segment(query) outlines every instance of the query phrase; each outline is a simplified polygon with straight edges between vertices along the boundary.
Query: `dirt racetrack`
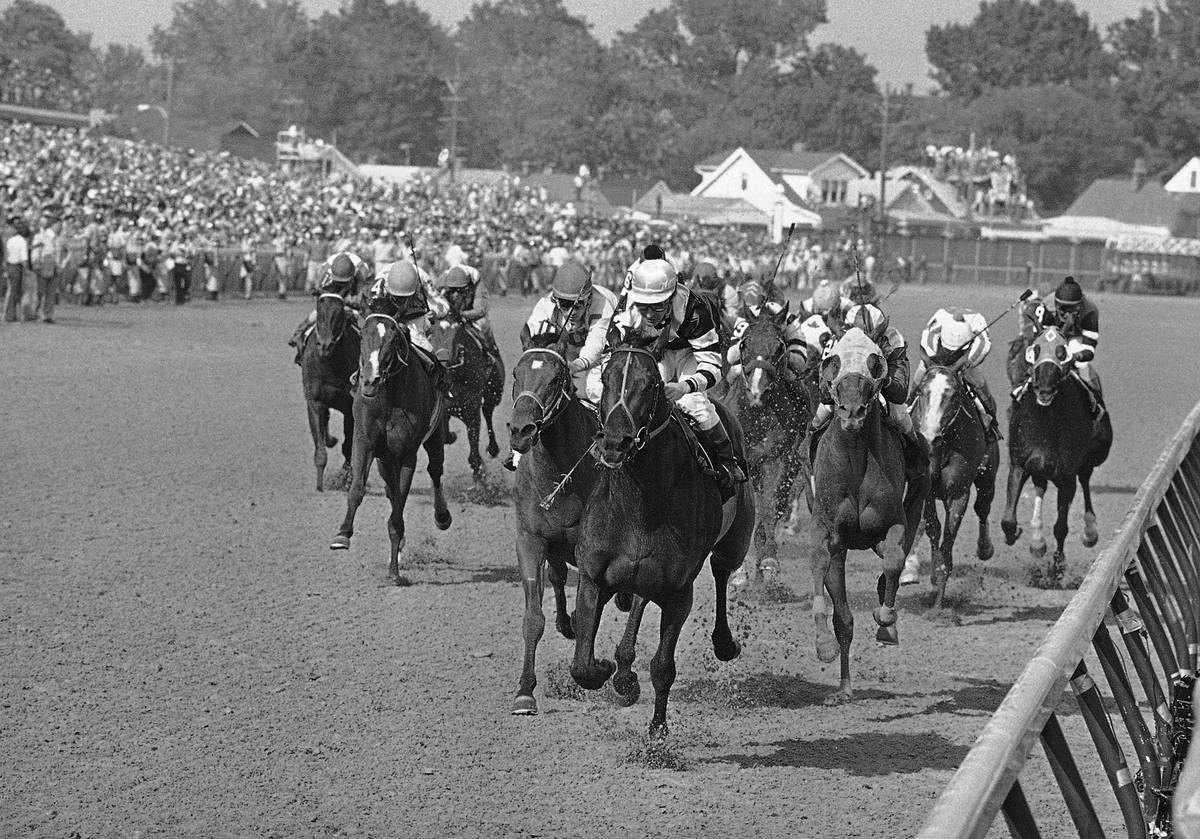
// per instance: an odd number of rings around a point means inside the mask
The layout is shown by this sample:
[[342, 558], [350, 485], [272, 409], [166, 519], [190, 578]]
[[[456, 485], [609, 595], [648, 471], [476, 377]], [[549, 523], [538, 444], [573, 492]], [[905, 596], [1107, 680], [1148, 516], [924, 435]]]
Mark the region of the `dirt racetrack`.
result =
[[[419, 470], [408, 513], [408, 589], [383, 586], [387, 547], [383, 495], [368, 496], [348, 555], [326, 548], [345, 508], [341, 493], [316, 494], [297, 368], [284, 342], [308, 301], [64, 308], [58, 326], [1, 324], [4, 456], [0, 461], [0, 835], [50, 837], [800, 836], [909, 837], [1071, 592], [1029, 589], [1026, 546], [1004, 547], [998, 530], [1002, 488], [992, 518], [997, 557], [985, 565], [961, 550], [950, 594], [955, 620], [934, 622], [923, 617], [926, 585], [902, 591], [899, 648], [878, 647], [869, 615], [878, 565], [870, 554], [851, 555], [856, 702], [827, 709], [821, 699], [836, 686], [836, 667], [815, 660], [804, 538], [784, 541], [784, 597], [745, 594], [730, 607], [745, 653], [731, 664], [717, 664], [707, 642], [712, 614], [712, 578], [704, 571], [681, 647], [668, 750], [646, 753], [643, 735], [650, 716], [648, 662], [658, 621], [647, 619], [636, 667], [643, 673], [644, 700], [629, 710], [575, 689], [565, 667], [572, 645], [548, 628], [539, 650], [539, 717], [509, 716], [520, 665], [521, 593], [512, 550], [512, 510], [469, 503], [464, 441], [448, 450], [452, 530], [434, 530], [426, 476]], [[1101, 370], [1117, 428], [1113, 457], [1096, 475], [1099, 524], [1106, 540], [1161, 447], [1200, 395], [1194, 324], [1200, 321], [1200, 301], [1102, 296]], [[904, 289], [888, 305], [910, 342], [937, 304], [968, 304], [988, 313], [1003, 309], [1009, 289]], [[511, 367], [519, 322], [532, 301], [494, 300], [496, 330]], [[1065, 811], [1048, 790], [1026, 786], [1047, 836], [1069, 835]], [[1106, 822], [1120, 824], [1095, 758], [1079, 755]], [[1095, 553], [1079, 546], [1079, 509], [1073, 511], [1068, 576], [1077, 579]], [[995, 348], [987, 376], [1002, 394], [1004, 347]], [[599, 648], [608, 656], [617, 639], [617, 620], [607, 615]], [[1086, 735], [1068, 697], [1063, 721], [1073, 739]], [[959, 546], [974, 544], [970, 513]], [[494, 460], [490, 479], [508, 480]]]

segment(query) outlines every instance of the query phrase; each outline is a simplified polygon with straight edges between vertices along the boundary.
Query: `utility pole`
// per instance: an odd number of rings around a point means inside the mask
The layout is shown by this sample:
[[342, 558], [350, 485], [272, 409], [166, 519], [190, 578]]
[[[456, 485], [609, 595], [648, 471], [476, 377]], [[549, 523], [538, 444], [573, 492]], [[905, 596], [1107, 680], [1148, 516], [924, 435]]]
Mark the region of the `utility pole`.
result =
[[457, 132], [460, 119], [459, 112], [459, 105], [463, 100], [459, 93], [461, 86], [461, 73], [459, 60], [456, 56], [455, 63], [455, 74], [453, 78], [444, 80], [450, 95], [442, 99], [443, 103], [449, 105], [450, 115], [441, 117], [440, 121], [449, 123], [449, 142], [448, 146], [449, 156], [448, 162], [450, 183], [454, 184], [456, 173], [458, 156], [460, 151], [457, 142]]
[[886, 181], [889, 123], [889, 85], [885, 83], [882, 96], [882, 128], [880, 146], [880, 174], [879, 213], [880, 235], [886, 230]]
[[174, 93], [175, 60], [172, 55], [168, 59], [167, 70], [168, 74], [166, 96], [166, 105], [164, 117], [164, 123], [163, 140], [164, 146], [169, 146], [171, 138], [171, 114], [173, 109]]

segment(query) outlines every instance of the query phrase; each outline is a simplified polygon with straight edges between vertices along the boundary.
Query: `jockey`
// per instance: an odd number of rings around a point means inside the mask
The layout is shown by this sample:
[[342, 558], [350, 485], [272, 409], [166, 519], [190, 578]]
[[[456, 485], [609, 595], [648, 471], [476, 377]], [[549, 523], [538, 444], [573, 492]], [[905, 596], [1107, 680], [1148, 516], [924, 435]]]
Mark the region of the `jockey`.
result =
[[977, 411], [986, 435], [989, 439], [999, 439], [1000, 435], [996, 417], [996, 403], [980, 370], [980, 366], [991, 350], [986, 318], [981, 314], [968, 309], [940, 308], [933, 315], [922, 332], [921, 341], [922, 356], [912, 377], [913, 389], [924, 377], [927, 367], [935, 365], [947, 367], [959, 374]]
[[[740, 341], [752, 318], [756, 319], [763, 315], [776, 316], [784, 310], [784, 305], [775, 300], [761, 301], [761, 287], [756, 281], [749, 281], [740, 288], [743, 308], [734, 325], [731, 343], [725, 357], [731, 368], [727, 377], [730, 382], [742, 375], [740, 360]], [[798, 375], [802, 375], [806, 368], [809, 356], [804, 323], [797, 315], [790, 314], [783, 325], [783, 335], [787, 351], [788, 367]]]
[[[577, 394], [582, 398], [588, 399], [589, 379], [596, 377], [590, 371], [598, 370], [608, 332], [617, 304], [617, 297], [607, 289], [593, 285], [590, 271], [578, 261], [568, 261], [555, 271], [552, 282], [552, 290], [536, 303], [523, 329], [521, 342], [526, 343], [530, 336], [567, 331], [567, 358]], [[599, 383], [594, 381], [592, 390], [598, 389]]]
[[[366, 264], [356, 255], [348, 251], [342, 251], [332, 255], [326, 262], [318, 289], [319, 293], [333, 293], [343, 298], [351, 309], [357, 309], [357, 304], [352, 300], [358, 291], [359, 286], [368, 280], [369, 274]], [[314, 308], [310, 313], [295, 329], [287, 344], [297, 348], [295, 363], [300, 364], [304, 345], [303, 336], [316, 323], [316, 309]]]
[[[536, 303], [522, 331], [522, 344], [535, 335], [567, 332], [566, 357], [577, 395], [582, 399], [593, 402], [598, 401], [601, 388], [599, 372], [607, 335], [617, 306], [617, 297], [606, 288], [593, 285], [590, 271], [578, 261], [572, 260], [555, 269], [551, 290]], [[503, 464], [506, 469], [515, 471], [521, 454], [511, 449]]]
[[[923, 440], [916, 432], [907, 410], [907, 401], [910, 374], [905, 340], [899, 331], [891, 326], [888, 316], [876, 306], [871, 304], [855, 304], [845, 315], [844, 323], [846, 328], [858, 327], [879, 346], [886, 360], [887, 368], [881, 392], [887, 404], [887, 420], [902, 433], [905, 439], [919, 450], [924, 451]], [[826, 387], [821, 388], [821, 402], [814, 415], [811, 426], [814, 431], [821, 431], [833, 415], [833, 407]]]
[[665, 331], [666, 349], [658, 365], [664, 382], [664, 394], [695, 422], [698, 434], [716, 456], [724, 473], [722, 483], [727, 486], [747, 481], [745, 469], [734, 453], [728, 433], [706, 391], [717, 384], [721, 375], [718, 331], [711, 308], [685, 286], [679, 286], [675, 267], [666, 259], [644, 259], [632, 270], [623, 304], [613, 320], [614, 332], [647, 327], [661, 335]]
[[488, 317], [489, 306], [486, 285], [481, 283], [479, 271], [470, 265], [462, 264], [450, 268], [442, 277], [439, 284], [450, 307], [449, 315], [458, 317], [468, 328], [474, 331], [480, 336], [484, 350], [499, 362], [500, 355]]
[[412, 344], [433, 355], [433, 347], [428, 337], [429, 315], [442, 316], [448, 311], [448, 306], [433, 288], [432, 283], [427, 274], [407, 259], [379, 267], [376, 273], [376, 279], [369, 292], [367, 303], [370, 314], [388, 314], [408, 330]]
[[807, 319], [815, 315], [821, 317], [829, 327], [841, 326], [845, 313], [853, 304], [852, 300], [842, 294], [838, 286], [824, 278], [815, 288], [812, 295], [801, 303], [801, 316]]
[[713, 295], [718, 303], [723, 325], [730, 333], [734, 329], [739, 318], [739, 298], [737, 290], [721, 278], [715, 265], [707, 260], [697, 264], [692, 273], [692, 285], [700, 291]]
[[1085, 387], [1090, 399], [1094, 422], [1099, 422], [1106, 413], [1099, 376], [1092, 366], [1099, 337], [1099, 313], [1094, 303], [1084, 295], [1083, 291], [1072, 276], [1068, 276], [1057, 288], [1054, 295], [1054, 308], [1046, 312], [1047, 319], [1059, 328], [1068, 342], [1067, 348], [1074, 361], [1073, 374]]
[[844, 280], [841, 285], [840, 295], [849, 300], [851, 305], [858, 304], [868, 304], [878, 307], [880, 300], [880, 296], [872, 281], [856, 274]]

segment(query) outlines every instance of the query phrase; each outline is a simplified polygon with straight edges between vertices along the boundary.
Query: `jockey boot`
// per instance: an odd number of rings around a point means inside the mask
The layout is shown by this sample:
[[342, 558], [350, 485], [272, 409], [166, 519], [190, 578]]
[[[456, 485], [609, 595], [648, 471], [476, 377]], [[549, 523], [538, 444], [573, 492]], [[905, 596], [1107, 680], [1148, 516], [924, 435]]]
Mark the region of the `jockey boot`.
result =
[[520, 453], [510, 448], [508, 455], [502, 464], [505, 469], [515, 473], [521, 457]]
[[810, 465], [814, 464], [817, 448], [820, 438], [832, 419], [833, 409], [829, 403], [821, 402], [818, 406], [808, 426], [809, 450], [809, 459]]
[[964, 379], [964, 385], [977, 410], [980, 421], [984, 429], [985, 439], [990, 442], [1004, 439], [996, 418], [997, 411], [995, 402], [990, 393], [984, 388], [975, 387]]
[[746, 468], [741, 459], [734, 453], [731, 440], [723, 424], [719, 421], [710, 429], [697, 431], [720, 462], [717, 466], [721, 473], [717, 479], [726, 490], [732, 490], [736, 484], [745, 483], [748, 479]]

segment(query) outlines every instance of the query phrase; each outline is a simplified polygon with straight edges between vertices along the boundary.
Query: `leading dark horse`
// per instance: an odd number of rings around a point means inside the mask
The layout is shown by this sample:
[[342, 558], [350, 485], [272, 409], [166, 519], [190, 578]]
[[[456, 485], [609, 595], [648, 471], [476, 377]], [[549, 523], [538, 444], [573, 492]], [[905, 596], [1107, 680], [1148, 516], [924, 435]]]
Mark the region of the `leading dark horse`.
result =
[[340, 295], [324, 292], [316, 301], [317, 320], [311, 333], [305, 340], [301, 356], [302, 385], [304, 390], [309, 425], [314, 447], [313, 459], [316, 469], [316, 490], [321, 493], [324, 488], [324, 472], [327, 465], [326, 448], [336, 445], [337, 441], [329, 433], [330, 409], [337, 410], [343, 415], [343, 469], [348, 471], [351, 463], [354, 423], [350, 379], [356, 367], [359, 353], [360, 337], [354, 316]]
[[404, 545], [404, 508], [414, 475], [418, 450], [423, 446], [429, 459], [427, 470], [433, 485], [435, 525], [446, 530], [452, 522], [441, 484], [444, 462], [445, 405], [430, 372], [414, 353], [407, 329], [387, 314], [372, 314], [365, 320], [359, 363], [359, 376], [354, 398], [354, 429], [351, 485], [348, 492], [345, 519], [329, 548], [348, 550], [353, 533], [355, 514], [364, 496], [367, 477], [372, 461], [376, 461], [391, 505], [388, 527], [391, 545], [388, 575], [392, 583], [403, 584], [398, 565], [398, 556]]
[[[651, 735], [667, 735], [667, 698], [676, 675], [675, 648], [693, 601], [693, 583], [708, 556], [716, 587], [716, 614], [711, 644], [718, 660], [729, 661], [741, 652], [730, 631], [725, 609], [729, 575], [743, 563], [752, 535], [755, 504], [745, 483], [724, 506], [718, 486], [697, 460], [695, 437], [679, 410], [666, 397], [656, 355], [641, 345], [622, 345], [613, 350], [604, 371], [601, 405], [600, 474], [584, 508], [576, 554], [579, 576], [576, 604], [576, 645], [571, 674], [582, 687], [598, 690], [614, 673], [613, 662], [595, 659], [595, 638], [605, 604], [619, 591], [655, 602], [661, 609], [660, 643], [650, 666], [656, 701], [650, 727]], [[637, 676], [631, 669], [644, 599], [636, 602], [616, 654], [617, 666], [612, 688], [622, 696], [637, 695]], [[721, 403], [714, 403], [739, 455], [743, 450], [741, 430]]]
[[[973, 485], [976, 491], [974, 510], [979, 520], [976, 554], [982, 560], [989, 560], [995, 552], [988, 531], [988, 518], [994, 497], [999, 460], [999, 442], [989, 439], [958, 373], [948, 367], [930, 366], [916, 388], [911, 413], [916, 430], [930, 443], [930, 489], [924, 508], [926, 531], [930, 541], [932, 583], [936, 587], [933, 609], [941, 608], [947, 581], [953, 570], [953, 546], [963, 519]], [[946, 517], [944, 530], [938, 518], [937, 503], [943, 502]]]
[[493, 459], [500, 453], [493, 425], [493, 411], [501, 401], [504, 376], [503, 362], [486, 351], [478, 334], [457, 319], [443, 318], [434, 322], [429, 334], [436, 355], [447, 367], [450, 373], [451, 393], [448, 405], [450, 415], [457, 417], [464, 423], [468, 436], [468, 462], [475, 476], [479, 477], [483, 462], [479, 450], [481, 413], [486, 424], [489, 438], [487, 451]]
[[804, 472], [806, 457], [803, 444], [813, 409], [802, 381], [788, 367], [788, 348], [782, 331], [789, 315], [786, 307], [777, 314], [769, 314], [749, 323], [741, 337], [739, 354], [743, 373], [730, 387], [726, 399], [748, 442], [746, 458], [758, 516], [755, 528], [756, 582], [769, 581], [778, 571], [776, 532], [779, 522], [791, 513], [794, 483]]
[[[879, 627], [876, 637], [883, 644], [898, 644], [895, 601], [902, 564], [916, 537], [929, 483], [926, 463], [907, 465], [901, 433], [884, 422], [879, 397], [887, 369], [881, 350], [856, 326], [839, 338], [822, 364], [821, 380], [833, 402], [836, 414], [817, 444], [813, 461], [815, 500], [812, 522], [813, 613], [818, 657], [828, 663], [841, 654], [840, 689], [826, 700], [833, 705], [852, 699], [849, 656], [854, 620], [847, 598], [845, 570], [846, 550], [873, 550], [884, 562], [878, 582], [879, 607], [872, 613]], [[833, 603], [833, 620], [836, 645], [829, 632], [824, 595], [827, 591]]]
[[1042, 533], [1042, 500], [1049, 481], [1056, 484], [1058, 515], [1053, 530], [1057, 543], [1047, 581], [1051, 585], [1061, 585], [1065, 561], [1064, 545], [1068, 530], [1068, 513], [1078, 484], [1083, 491], [1085, 510], [1084, 546], [1095, 546], [1098, 537], [1090, 490], [1090, 478], [1094, 469], [1106, 460], [1114, 437], [1108, 413], [1099, 424], [1094, 424], [1085, 387], [1071, 375], [1071, 361], [1065, 336], [1053, 326], [1039, 333], [1027, 349], [1026, 360], [1031, 366], [1028, 379], [1019, 389], [1010, 413], [1009, 438], [1010, 465], [1005, 515], [1000, 523], [1008, 545], [1014, 544], [1021, 532], [1016, 520], [1018, 503], [1025, 481], [1031, 477], [1037, 491], [1030, 523], [1031, 535], [1030, 552], [1036, 557], [1043, 557], [1047, 548]]
[[[565, 355], [566, 333], [533, 337], [514, 368], [514, 401], [508, 425], [512, 448], [522, 455], [515, 476], [515, 503], [517, 522], [516, 548], [525, 599], [523, 627], [524, 663], [512, 714], [537, 714], [535, 656], [546, 622], [541, 608], [544, 591], [543, 566], [547, 566], [555, 595], [557, 631], [568, 639], [576, 637], [566, 607], [565, 586], [568, 564], [573, 564], [584, 503], [596, 480], [595, 460], [587, 456], [600, 425], [594, 409], [584, 405], [576, 396]], [[562, 491], [555, 490], [565, 475], [570, 476]]]

